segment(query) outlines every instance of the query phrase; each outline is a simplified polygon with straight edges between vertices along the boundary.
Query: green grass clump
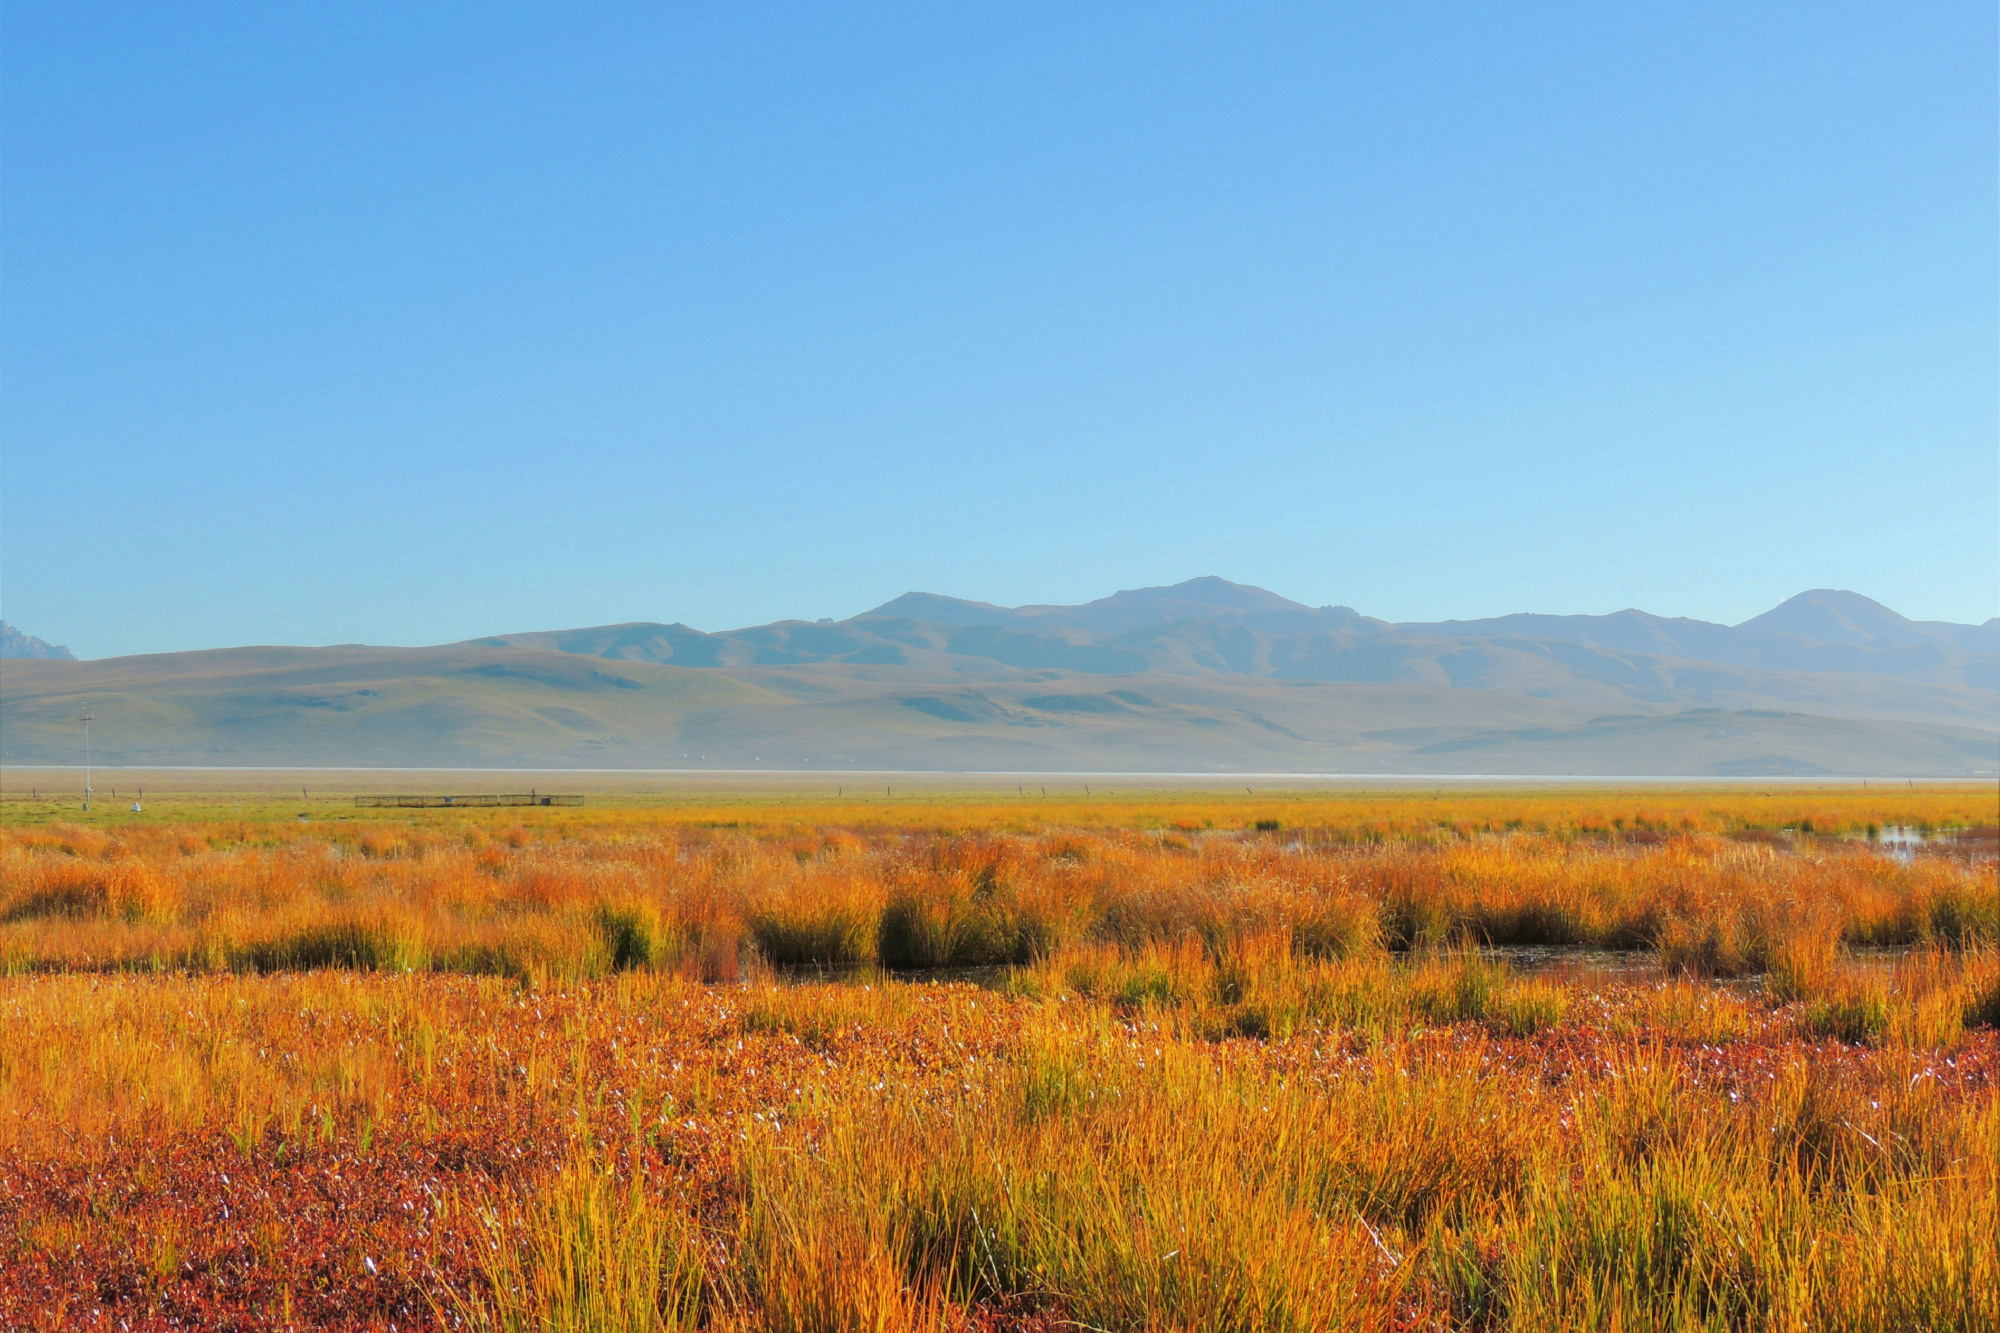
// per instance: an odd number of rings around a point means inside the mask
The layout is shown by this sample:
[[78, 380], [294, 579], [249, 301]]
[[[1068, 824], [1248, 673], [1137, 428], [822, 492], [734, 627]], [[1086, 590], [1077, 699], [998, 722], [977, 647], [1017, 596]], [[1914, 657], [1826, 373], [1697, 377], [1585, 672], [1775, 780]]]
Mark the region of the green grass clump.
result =
[[657, 904], [647, 901], [636, 901], [600, 904], [597, 910], [597, 924], [611, 955], [612, 967], [621, 970], [662, 966], [678, 959], [681, 953], [679, 936], [665, 922]]

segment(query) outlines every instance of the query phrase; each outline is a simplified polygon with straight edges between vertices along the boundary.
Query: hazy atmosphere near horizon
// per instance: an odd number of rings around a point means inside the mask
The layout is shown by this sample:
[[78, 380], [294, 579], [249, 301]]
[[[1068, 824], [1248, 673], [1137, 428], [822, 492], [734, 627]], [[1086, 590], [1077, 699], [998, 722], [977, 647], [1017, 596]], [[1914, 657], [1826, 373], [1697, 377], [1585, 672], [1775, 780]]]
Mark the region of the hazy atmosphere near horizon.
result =
[[0, 589], [8, 623], [87, 658], [256, 644], [422, 644], [640, 620], [722, 631], [789, 618], [842, 620], [912, 589], [1003, 605], [1071, 603], [1210, 574], [1393, 622], [1636, 609], [1735, 625], [1811, 588], [1853, 590], [1915, 620], [1978, 624], [2000, 611], [2000, 458], [1996, 458], [1996, 22], [1991, 6], [1230, 8], [1132, 6], [921, 9], [13, 6], [0, 15]]

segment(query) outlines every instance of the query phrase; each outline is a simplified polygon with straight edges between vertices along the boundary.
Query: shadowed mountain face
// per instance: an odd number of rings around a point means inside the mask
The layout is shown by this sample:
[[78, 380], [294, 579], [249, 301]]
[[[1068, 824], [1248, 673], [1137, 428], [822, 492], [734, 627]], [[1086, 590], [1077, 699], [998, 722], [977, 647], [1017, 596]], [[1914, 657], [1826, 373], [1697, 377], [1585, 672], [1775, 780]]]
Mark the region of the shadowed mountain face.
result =
[[716, 633], [652, 623], [506, 635], [432, 649], [247, 649], [86, 663], [12, 663], [0, 687], [0, 761], [67, 761], [76, 709], [93, 706], [110, 763], [564, 764], [621, 767], [818, 767], [1696, 774], [1973, 773], [2000, 765], [2000, 620], [1977, 626], [1912, 622], [1852, 592], [1809, 591], [1738, 627], [1626, 611], [1604, 616], [1516, 615], [1483, 620], [1394, 625], [1342, 607], [1308, 607], [1263, 590], [1209, 578], [1124, 592], [1079, 606], [1004, 607], [915, 592], [842, 622], [791, 621]]

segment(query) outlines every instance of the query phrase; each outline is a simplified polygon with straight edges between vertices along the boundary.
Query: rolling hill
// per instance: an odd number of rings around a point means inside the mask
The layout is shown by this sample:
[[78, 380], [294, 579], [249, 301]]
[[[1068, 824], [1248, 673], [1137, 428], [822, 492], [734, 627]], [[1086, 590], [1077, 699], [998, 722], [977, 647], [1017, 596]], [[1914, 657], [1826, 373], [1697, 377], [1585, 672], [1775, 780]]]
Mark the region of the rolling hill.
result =
[[242, 648], [92, 661], [8, 660], [0, 670], [0, 763], [74, 763], [79, 709], [92, 707], [103, 762], [137, 764], [599, 767], [1736, 775], [1825, 773], [1943, 775], [2000, 771], [2000, 620], [1976, 626], [1910, 621], [1856, 593], [1811, 591], [1737, 627], [1625, 611], [1607, 616], [1510, 616], [1487, 620], [1395, 625], [1343, 607], [1308, 607], [1263, 590], [1211, 578], [1124, 592], [1080, 606], [1003, 607], [916, 592], [844, 621], [789, 621], [714, 634], [656, 622], [512, 634], [429, 648]]

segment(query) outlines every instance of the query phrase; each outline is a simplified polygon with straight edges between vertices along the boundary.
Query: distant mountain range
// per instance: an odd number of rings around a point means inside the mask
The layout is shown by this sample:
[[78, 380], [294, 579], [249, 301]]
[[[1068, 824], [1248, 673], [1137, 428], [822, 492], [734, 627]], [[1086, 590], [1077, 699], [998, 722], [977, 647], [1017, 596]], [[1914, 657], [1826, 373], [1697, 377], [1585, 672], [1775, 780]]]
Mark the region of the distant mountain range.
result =
[[[1863, 595], [1826, 590], [1805, 593], [1735, 627], [1629, 610], [1605, 616], [1514, 615], [1484, 620], [1400, 624], [1381, 621], [1342, 606], [1308, 607], [1264, 590], [1208, 576], [1168, 587], [1124, 591], [1083, 605], [1006, 608], [926, 593], [911, 593], [843, 622], [787, 622], [710, 634], [679, 625], [640, 623], [479, 639], [475, 645], [536, 647], [624, 660], [702, 667], [738, 667], [832, 663], [984, 670], [997, 666], [1110, 674], [1234, 675], [1304, 680], [1504, 687], [1523, 677], [1569, 673], [1646, 691], [1633, 655], [1764, 670], [1879, 674], [2000, 690], [2000, 617], [1979, 626], [1909, 621]], [[1677, 687], [1662, 681], [1651, 693], [1665, 701]]]
[[0, 659], [39, 659], [74, 660], [73, 653], [66, 647], [50, 644], [43, 640], [23, 633], [3, 620], [0, 620]]
[[914, 591], [846, 621], [790, 621], [714, 634], [657, 622], [502, 635], [434, 648], [259, 648], [11, 666], [0, 680], [0, 763], [67, 762], [77, 708], [92, 706], [107, 762], [636, 767], [1707, 774], [2000, 772], [2000, 618], [1978, 626], [1911, 621], [1854, 592], [1811, 591], [1735, 627], [1628, 611], [1602, 616], [1514, 615], [1484, 620], [1391, 624], [1340, 606], [1308, 607], [1261, 589], [1203, 577], [1169, 587], [1124, 591], [1084, 605], [1004, 607]]

